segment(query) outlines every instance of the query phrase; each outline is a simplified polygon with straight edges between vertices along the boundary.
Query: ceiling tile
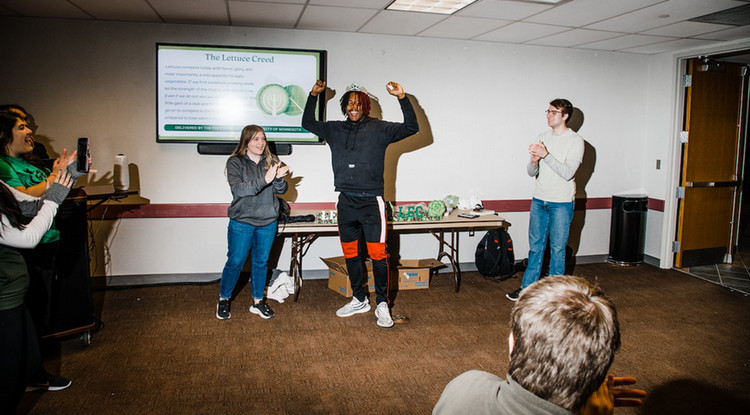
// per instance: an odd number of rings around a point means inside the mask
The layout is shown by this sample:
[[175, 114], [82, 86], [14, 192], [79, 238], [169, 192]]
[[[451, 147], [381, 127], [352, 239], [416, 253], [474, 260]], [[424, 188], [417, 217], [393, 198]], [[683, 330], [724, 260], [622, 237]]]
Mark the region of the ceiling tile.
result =
[[442, 21], [418, 34], [420, 36], [457, 39], [469, 39], [496, 29], [511, 23], [511, 21], [492, 19], [485, 19], [469, 17], [452, 16], [447, 19]]
[[548, 46], [567, 47], [571, 47], [589, 43], [623, 36], [622, 33], [599, 31], [584, 29], [575, 29], [527, 42], [529, 44]]
[[408, 12], [385, 10], [379, 13], [362, 28], [359, 32], [368, 33], [393, 34], [396, 35], [415, 35], [442, 20], [446, 19], [446, 16], [437, 14]]
[[548, 9], [552, 7], [551, 5], [513, 1], [493, 0], [481, 0], [474, 3], [454, 14], [456, 16], [489, 18], [511, 20], [520, 20], [532, 15]]
[[700, 22], [709, 23], [721, 24], [733, 26], [739, 26], [750, 25], [750, 4], [747, 5], [733, 8], [710, 14], [697, 17], [691, 20]]
[[565, 27], [530, 23], [516, 22], [472, 39], [477, 40], [512, 43], [521, 43], [566, 31], [571, 29]]
[[[546, 4], [536, 0], [479, 0], [451, 16], [444, 15], [383, 10], [393, 0], [0, 0], [0, 15], [4, 18], [30, 17], [63, 19], [178, 23], [290, 28], [339, 32], [354, 32], [529, 44], [556, 47], [571, 47], [644, 53], [682, 47], [679, 38], [715, 42], [750, 39], [750, 24], [743, 26], [743, 10], [750, 9], [750, 0], [566, 0], [558, 5]], [[710, 20], [721, 14], [731, 18], [731, 22]]]
[[746, 38], [750, 38], [750, 26], [735, 27], [737, 28], [728, 29], [710, 33], [700, 35], [695, 37], [697, 38], [709, 40], [719, 40], [724, 41], [737, 40]]
[[304, 5], [294, 4], [276, 4], [238, 1], [230, 0], [229, 3], [230, 18], [233, 25], [242, 25], [266, 27], [289, 28], [293, 28], [304, 8]]
[[311, 6], [305, 8], [304, 13], [297, 26], [300, 29], [340, 31], [356, 32], [360, 28], [379, 11], [377, 10], [354, 8], [333, 7]]
[[731, 26], [716, 24], [686, 21], [677, 23], [650, 30], [641, 32], [641, 34], [678, 37], [692, 37], [704, 34], [735, 27], [736, 26]]
[[308, 0], [229, 0], [232, 1], [236, 1], [252, 3], [272, 3], [293, 4], [306, 4]]
[[374, 9], [384, 10], [393, 0], [310, 0], [309, 4], [312, 5], [338, 6], [343, 7]]
[[212, 24], [228, 24], [229, 22], [227, 7], [225, 0], [149, 0], [153, 7], [166, 22], [171, 23]]
[[688, 19], [738, 6], [744, 4], [738, 1], [724, 0], [669, 0], [664, 2], [594, 24], [588, 26], [585, 28], [632, 33], [636, 33], [664, 26]]
[[133, 21], [146, 22], [161, 22], [162, 20], [146, 2], [142, 0], [135, 0], [111, 2], [103, 2], [100, 0], [74, 0], [75, 4], [98, 19], [105, 20]]
[[20, 0], [3, 0], [2, 5], [9, 9], [18, 13], [23, 16], [36, 17], [43, 17], [67, 19], [90, 19], [91, 17], [79, 8], [65, 0], [40, 0], [36, 1]]
[[654, 54], [702, 46], [713, 42], [707, 40], [687, 39], [675, 39], [675, 40], [649, 45], [626, 49], [622, 49], [619, 51], [626, 52], [648, 54]]
[[531, 22], [561, 25], [575, 27], [580, 27], [614, 17], [664, 1], [665, 0], [574, 0], [528, 18], [526, 21]]
[[642, 46], [668, 41], [674, 40], [673, 38], [653, 36], [643, 35], [625, 35], [625, 36], [579, 45], [578, 48], [589, 49], [606, 50], [613, 51]]

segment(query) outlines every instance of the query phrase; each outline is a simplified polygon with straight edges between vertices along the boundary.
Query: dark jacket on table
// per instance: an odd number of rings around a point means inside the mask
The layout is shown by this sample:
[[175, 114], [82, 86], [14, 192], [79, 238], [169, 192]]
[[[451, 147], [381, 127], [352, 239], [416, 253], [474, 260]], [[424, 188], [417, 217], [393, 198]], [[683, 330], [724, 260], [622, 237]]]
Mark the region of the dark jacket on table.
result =
[[335, 190], [340, 192], [357, 194], [362, 193], [381, 197], [384, 192], [384, 166], [385, 152], [388, 145], [415, 134], [419, 131], [416, 115], [408, 97], [399, 100], [404, 119], [403, 123], [389, 122], [370, 117], [366, 117], [355, 123], [348, 120], [323, 122], [315, 120], [315, 103], [318, 98], [309, 94], [302, 119], [302, 127], [326, 141], [331, 150]]

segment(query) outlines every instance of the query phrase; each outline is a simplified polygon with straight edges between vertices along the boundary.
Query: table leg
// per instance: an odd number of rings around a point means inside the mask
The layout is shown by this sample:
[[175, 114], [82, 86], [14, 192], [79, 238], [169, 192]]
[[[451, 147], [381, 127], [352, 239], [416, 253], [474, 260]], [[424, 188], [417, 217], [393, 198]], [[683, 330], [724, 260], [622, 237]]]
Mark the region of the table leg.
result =
[[294, 233], [291, 238], [292, 244], [291, 251], [290, 272], [294, 281], [295, 288], [294, 301], [298, 301], [299, 293], [301, 289], [302, 269], [302, 260], [307, 250], [312, 243], [317, 238], [317, 234], [311, 234], [304, 236]]
[[[436, 231], [430, 230], [430, 232], [439, 242], [439, 246], [437, 258], [440, 261], [443, 257], [447, 257], [451, 265], [453, 273], [455, 292], [458, 292], [460, 287], [460, 281], [461, 277], [458, 252], [459, 252], [458, 233], [455, 229], [448, 230], [444, 230]], [[450, 243], [445, 238], [445, 231], [450, 232]]]

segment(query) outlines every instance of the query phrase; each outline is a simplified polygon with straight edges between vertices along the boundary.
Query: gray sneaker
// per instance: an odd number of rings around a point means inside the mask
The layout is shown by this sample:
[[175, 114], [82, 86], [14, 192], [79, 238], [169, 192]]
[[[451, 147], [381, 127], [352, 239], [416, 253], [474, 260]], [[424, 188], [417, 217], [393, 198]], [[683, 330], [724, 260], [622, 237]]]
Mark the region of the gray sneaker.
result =
[[360, 301], [355, 297], [353, 297], [350, 303], [347, 304], [336, 311], [336, 315], [340, 317], [346, 317], [351, 316], [358, 313], [364, 313], [370, 311], [371, 307], [367, 299]]
[[388, 328], [392, 327], [395, 324], [391, 316], [389, 308], [387, 302], [382, 302], [377, 305], [375, 312], [375, 316], [377, 317], [377, 325], [381, 327]]

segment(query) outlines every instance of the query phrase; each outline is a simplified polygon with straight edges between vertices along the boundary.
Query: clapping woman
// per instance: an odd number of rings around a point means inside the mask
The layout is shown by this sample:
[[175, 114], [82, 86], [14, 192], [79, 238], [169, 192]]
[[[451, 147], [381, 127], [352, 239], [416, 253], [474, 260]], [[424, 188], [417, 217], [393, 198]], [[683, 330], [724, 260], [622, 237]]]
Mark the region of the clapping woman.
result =
[[[25, 194], [35, 197], [42, 196], [60, 175], [67, 172], [74, 180], [84, 173], [76, 172], [75, 151], [70, 156], [65, 149], [59, 158], [55, 160], [51, 172], [28, 162], [24, 157], [33, 150], [32, 132], [25, 119], [14, 113], [0, 113], [0, 179], [9, 186]], [[55, 262], [60, 234], [53, 224], [43, 235], [39, 244], [32, 248], [20, 250], [29, 272], [30, 284], [27, 294], [26, 302], [40, 336], [49, 319], [52, 284], [56, 276]], [[70, 385], [70, 381], [62, 377], [49, 374], [40, 365], [40, 371], [34, 378], [31, 386], [44, 388], [51, 391], [63, 389]]]
[[[0, 409], [0, 413], [9, 414], [14, 413], [24, 391], [33, 375], [38, 372], [41, 365], [38, 338], [31, 317], [24, 304], [25, 295], [29, 285], [29, 275], [25, 261], [17, 249], [22, 248], [31, 248], [37, 245], [51, 226], [58, 208], [68, 193], [72, 184], [70, 176], [61, 170], [41, 200], [28, 196], [0, 182], [0, 340]], [[29, 216], [34, 218], [28, 222]]]
[[227, 260], [222, 272], [219, 298], [216, 314], [217, 318], [222, 320], [230, 318], [230, 303], [234, 289], [249, 252], [251, 259], [251, 282], [253, 305], [249, 308], [251, 312], [265, 319], [274, 318], [274, 313], [267, 304], [264, 298], [269, 256], [276, 233], [279, 213], [279, 204], [276, 194], [284, 194], [289, 186], [283, 178], [289, 171], [288, 166], [282, 166], [277, 157], [270, 152], [264, 130], [256, 125], [248, 125], [242, 131], [238, 145], [228, 159], [226, 166], [226, 174], [233, 198], [228, 210], [229, 219]]

